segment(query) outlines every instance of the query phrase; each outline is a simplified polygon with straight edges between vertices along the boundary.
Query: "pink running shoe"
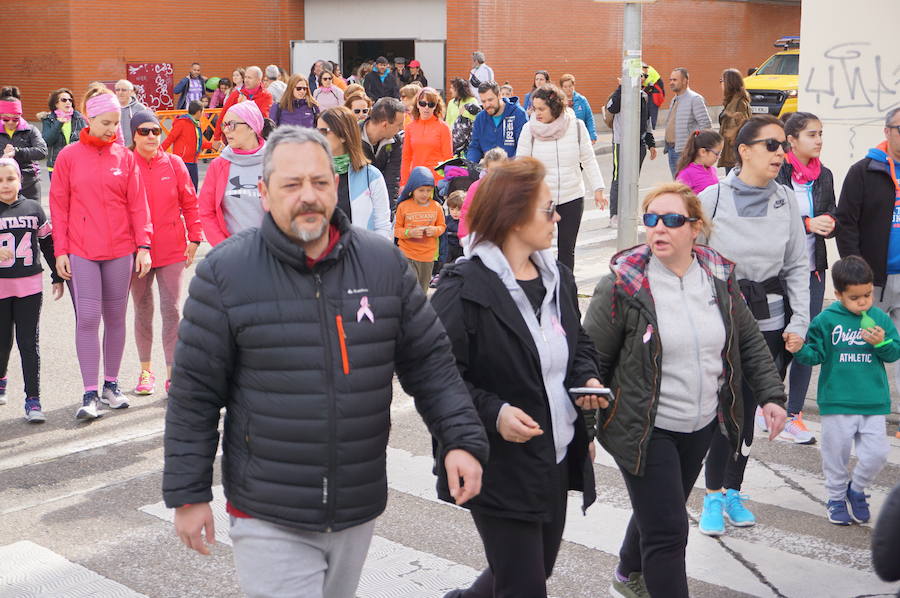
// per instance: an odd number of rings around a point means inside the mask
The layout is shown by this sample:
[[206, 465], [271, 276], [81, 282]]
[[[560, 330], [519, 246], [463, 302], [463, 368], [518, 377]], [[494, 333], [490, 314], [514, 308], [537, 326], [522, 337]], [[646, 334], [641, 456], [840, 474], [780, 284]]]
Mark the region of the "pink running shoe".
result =
[[139, 381], [135, 389], [135, 394], [143, 396], [153, 394], [155, 390], [155, 376], [149, 370], [142, 370], [139, 377]]

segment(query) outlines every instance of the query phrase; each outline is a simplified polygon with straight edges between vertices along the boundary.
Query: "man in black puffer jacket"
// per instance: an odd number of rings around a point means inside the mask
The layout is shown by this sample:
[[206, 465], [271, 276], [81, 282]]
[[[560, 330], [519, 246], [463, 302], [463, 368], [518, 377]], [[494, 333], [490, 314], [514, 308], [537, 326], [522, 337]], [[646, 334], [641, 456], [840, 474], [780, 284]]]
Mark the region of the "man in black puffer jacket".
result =
[[353, 598], [376, 518], [384, 510], [387, 497], [386, 460], [393, 372], [411, 395], [439, 448], [437, 466], [455, 482], [454, 497], [459, 505], [478, 493], [488, 445], [484, 429], [454, 362], [447, 336], [401, 253], [384, 239], [350, 224], [349, 218], [337, 209], [337, 182], [327, 141], [315, 130], [284, 125], [267, 140], [260, 191], [267, 214], [260, 229], [245, 230], [220, 244], [198, 267], [184, 309], [166, 418], [163, 493], [167, 507], [176, 508], [175, 529], [186, 545], [206, 554], [200, 533], [205, 527], [207, 543], [212, 539], [211, 489], [220, 410], [226, 407], [222, 475], [231, 521], [235, 563], [243, 591], [250, 596], [282, 595], [286, 586], [301, 597]]

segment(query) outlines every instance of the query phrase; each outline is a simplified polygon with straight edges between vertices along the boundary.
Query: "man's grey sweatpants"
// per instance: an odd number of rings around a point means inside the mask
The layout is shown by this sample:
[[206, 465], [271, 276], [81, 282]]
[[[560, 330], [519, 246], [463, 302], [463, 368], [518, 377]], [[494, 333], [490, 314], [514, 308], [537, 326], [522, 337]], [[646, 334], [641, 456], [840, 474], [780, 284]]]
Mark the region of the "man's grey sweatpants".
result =
[[[865, 491], [871, 484], [886, 464], [890, 446], [886, 433], [886, 420], [884, 415], [861, 415], [835, 414], [821, 416], [821, 453], [823, 470], [828, 500], [843, 500], [846, 496], [848, 485], [851, 481], [854, 491]], [[850, 458], [851, 448], [854, 444], [858, 461], [851, 475], [848, 469]]]
[[237, 573], [242, 590], [249, 598], [354, 598], [375, 526], [375, 520], [342, 531], [324, 533], [296, 530], [257, 519], [232, 517], [230, 534]]
[[[900, 275], [895, 274], [887, 276], [885, 287], [874, 287], [874, 293], [875, 306], [881, 309], [890, 317], [896, 328], [900, 329]], [[893, 378], [895, 392], [900, 392], [900, 360], [891, 364], [885, 364], [889, 377]], [[900, 413], [900, 406], [894, 410]]]

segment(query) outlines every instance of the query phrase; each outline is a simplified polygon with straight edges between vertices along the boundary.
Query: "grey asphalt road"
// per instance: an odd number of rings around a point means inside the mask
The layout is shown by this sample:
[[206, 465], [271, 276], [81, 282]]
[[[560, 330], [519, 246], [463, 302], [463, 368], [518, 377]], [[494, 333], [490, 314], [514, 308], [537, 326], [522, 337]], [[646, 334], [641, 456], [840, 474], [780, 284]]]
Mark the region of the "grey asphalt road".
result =
[[[186, 550], [174, 536], [169, 514], [161, 505], [162, 434], [166, 400], [161, 389], [150, 398], [131, 397], [132, 406], [88, 424], [76, 422], [73, 416], [81, 396], [81, 382], [74, 347], [74, 319], [69, 297], [55, 303], [46, 292], [42, 323], [42, 399], [49, 421], [37, 427], [23, 422], [19, 356], [14, 350], [9, 369], [9, 404], [0, 408], [0, 596], [74, 596], [227, 597], [240, 595], [233, 570], [226, 523], [219, 526], [212, 556], [202, 557]], [[731, 528], [720, 541], [698, 535], [693, 524], [687, 559], [692, 595], [704, 597], [772, 596], [796, 598], [888, 595], [898, 587], [877, 581], [869, 566], [870, 526], [835, 527], [825, 521], [819, 447], [767, 441], [758, 435], [744, 490], [760, 522], [755, 528]], [[453, 586], [468, 581], [486, 565], [478, 536], [467, 512], [435, 501], [430, 470], [430, 440], [410, 400], [395, 383], [389, 456], [390, 497], [387, 512], [377, 521], [376, 536], [358, 596], [362, 598], [397, 596], [438, 598]], [[548, 591], [558, 598], [585, 598], [606, 595], [629, 511], [628, 497], [620, 473], [602, 450], [595, 464], [599, 501], [583, 518], [575, 507], [570, 512], [565, 539]], [[576, 275], [585, 309], [595, 282], [604, 274], [615, 247], [615, 231], [606, 227], [608, 217], [590, 206], [586, 211], [576, 253]], [[889, 489], [900, 479], [900, 440], [892, 438], [891, 460], [872, 489], [875, 512]], [[124, 389], [133, 389], [139, 368], [130, 329], [120, 377]], [[644, 190], [670, 177], [663, 156], [644, 165], [640, 186]], [[805, 410], [812, 429], [818, 430], [814, 384]], [[699, 513], [703, 492], [697, 487], [687, 506], [694, 519]], [[157, 374], [163, 379], [162, 354], [157, 342], [154, 353]], [[610, 155], [598, 157], [605, 177], [611, 177]], [[183, 283], [185, 292], [194, 268], [188, 268]]]

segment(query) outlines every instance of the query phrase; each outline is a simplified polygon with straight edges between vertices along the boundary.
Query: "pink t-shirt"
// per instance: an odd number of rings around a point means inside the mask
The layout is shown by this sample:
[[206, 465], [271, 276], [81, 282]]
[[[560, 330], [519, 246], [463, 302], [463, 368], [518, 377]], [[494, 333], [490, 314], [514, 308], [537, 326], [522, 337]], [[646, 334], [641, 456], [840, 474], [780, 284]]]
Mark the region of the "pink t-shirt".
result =
[[458, 229], [458, 234], [459, 238], [463, 238], [469, 234], [467, 223], [467, 213], [471, 206], [472, 201], [482, 179], [478, 179], [469, 186], [463, 204], [461, 208]]
[[708, 187], [718, 183], [718, 177], [714, 167], [705, 167], [697, 163], [691, 163], [676, 175], [676, 180], [681, 182], [690, 187], [696, 195]]

